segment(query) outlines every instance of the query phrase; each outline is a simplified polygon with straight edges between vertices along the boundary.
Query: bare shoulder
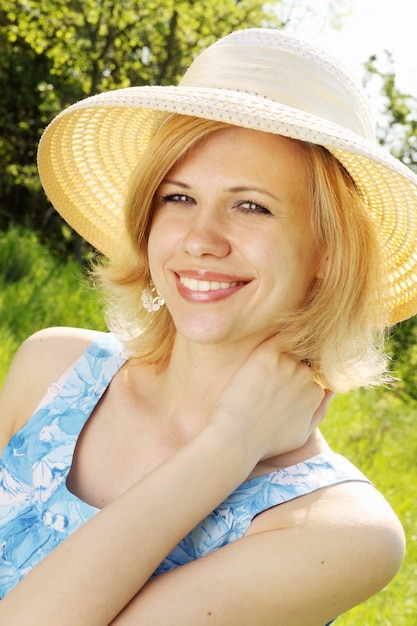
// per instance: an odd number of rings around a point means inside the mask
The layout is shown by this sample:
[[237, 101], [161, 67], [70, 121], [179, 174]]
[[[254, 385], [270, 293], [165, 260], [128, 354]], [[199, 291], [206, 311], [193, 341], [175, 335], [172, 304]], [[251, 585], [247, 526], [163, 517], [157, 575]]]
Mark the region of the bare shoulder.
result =
[[304, 532], [309, 529], [313, 534], [318, 531], [323, 540], [334, 546], [334, 556], [338, 555], [342, 574], [350, 579], [352, 592], [356, 589], [359, 601], [366, 599], [384, 587], [396, 575], [403, 561], [405, 549], [405, 536], [400, 521], [383, 495], [369, 483], [352, 481], [322, 489], [267, 511], [256, 518], [250, 530], [250, 534], [286, 528], [300, 529]]
[[265, 626], [322, 626], [375, 594], [389, 582], [399, 569], [404, 553], [404, 536], [397, 518], [384, 498], [369, 483], [351, 482], [323, 489], [288, 503], [277, 506], [258, 516], [245, 536], [203, 557], [151, 580], [115, 622], [119, 626], [138, 623], [169, 624], [173, 626], [197, 626], [214, 623], [220, 626], [251, 626], [256, 623]]
[[68, 327], [52, 327], [43, 329], [35, 333], [26, 339], [17, 352], [16, 357], [24, 360], [45, 355], [54, 360], [54, 365], [58, 361], [67, 364], [68, 359], [73, 359], [78, 357], [84, 349], [102, 333], [98, 331], [87, 329]]
[[100, 334], [96, 331], [72, 328], [58, 327], [41, 330], [32, 335], [21, 345], [14, 358], [0, 394], [0, 449], [4, 446], [10, 438], [29, 418], [45, 394], [49, 386], [59, 378], [75, 361], [92, 341]]

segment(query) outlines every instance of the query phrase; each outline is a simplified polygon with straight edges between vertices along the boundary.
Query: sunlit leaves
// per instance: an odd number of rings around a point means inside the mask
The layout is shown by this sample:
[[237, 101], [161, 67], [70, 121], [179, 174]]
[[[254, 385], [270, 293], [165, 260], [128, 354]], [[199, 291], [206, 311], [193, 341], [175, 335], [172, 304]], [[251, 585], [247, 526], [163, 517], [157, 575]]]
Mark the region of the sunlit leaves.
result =
[[387, 52], [383, 69], [381, 69], [382, 60], [372, 56], [367, 63], [368, 81], [379, 81], [379, 89], [382, 97], [383, 115], [383, 123], [378, 126], [378, 140], [383, 144], [397, 157], [417, 173], [417, 99], [409, 94], [402, 93], [398, 88], [394, 70], [392, 56]]
[[58, 219], [41, 192], [36, 169], [36, 147], [44, 126], [61, 110], [78, 99], [105, 90], [133, 85], [171, 84], [176, 82], [196, 53], [219, 37], [236, 28], [277, 24], [277, 18], [267, 16], [267, 6], [279, 6], [280, 2], [263, 2], [259, 0], [202, 0], [198, 2], [182, 0], [2, 0], [0, 8], [0, 82], [2, 86], [0, 101], [0, 158], [3, 166], [0, 172], [0, 229], [15, 221], [44, 229], [47, 223], [51, 237], [60, 231], [60, 226], [52, 228]]

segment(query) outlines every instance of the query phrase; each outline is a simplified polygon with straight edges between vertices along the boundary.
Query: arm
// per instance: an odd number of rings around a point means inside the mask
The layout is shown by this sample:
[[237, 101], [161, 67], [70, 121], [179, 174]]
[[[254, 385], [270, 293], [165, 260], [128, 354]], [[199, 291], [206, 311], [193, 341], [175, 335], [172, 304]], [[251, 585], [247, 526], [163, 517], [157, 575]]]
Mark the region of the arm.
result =
[[[384, 586], [400, 566], [403, 550], [401, 530], [386, 504], [369, 485], [342, 485], [302, 498], [297, 508], [285, 505], [287, 512], [282, 518], [279, 506], [271, 510], [266, 527], [199, 560], [145, 583], [161, 558], [161, 550], [167, 553], [179, 537], [178, 529], [194, 522], [213, 495], [213, 489], [202, 490], [208, 465], [200, 463], [198, 473], [190, 477], [187, 462], [198, 460], [193, 455], [208, 458], [215, 452], [219, 468], [215, 477], [226, 491], [230, 491], [230, 471], [236, 476], [236, 465], [224, 465], [230, 457], [229, 450], [223, 455], [215, 438], [203, 437], [200, 446], [194, 446], [173, 463], [168, 462], [124, 497], [98, 515], [92, 522], [99, 521], [99, 526], [87, 524], [41, 563], [25, 580], [0, 603], [0, 615], [12, 626], [23, 623], [89, 626], [109, 624], [117, 606], [128, 604], [129, 596], [142, 586], [142, 590], [112, 624], [119, 626], [202, 626], [213, 623], [223, 626], [250, 626], [261, 623], [266, 626], [323, 626], [328, 620], [368, 597]], [[147, 510], [144, 518], [141, 496], [147, 497]], [[181, 489], [172, 489], [179, 482]]]
[[[310, 369], [287, 358], [272, 358], [269, 350], [265, 348], [251, 358], [228, 387], [210, 424], [197, 437], [101, 512], [54, 551], [0, 603], [0, 615], [10, 626], [23, 623], [42, 624], [104, 626], [110, 623], [142, 588], [133, 603], [116, 619], [130, 619], [128, 611], [139, 610], [138, 618], [134, 612], [132, 623], [156, 623], [147, 611], [145, 600], [149, 590], [155, 589], [160, 603], [165, 596], [165, 588], [153, 582], [146, 584], [152, 572], [179, 540], [245, 479], [258, 460], [301, 445], [322, 416], [322, 411], [315, 411], [324, 393], [313, 384]], [[247, 590], [236, 574], [237, 585], [230, 595], [230, 606], [217, 583], [220, 572], [216, 572], [216, 563], [228, 572], [237, 574], [243, 563], [255, 572], [262, 570], [280, 580], [275, 571], [263, 566], [264, 556], [271, 550], [279, 536], [287, 543], [290, 537], [293, 550], [318, 541], [323, 530], [303, 526], [304, 544], [297, 545], [298, 534], [285, 537], [274, 524], [257, 538], [249, 537], [194, 564], [206, 585], [220, 593], [216, 611], [229, 615], [234, 603], [245, 600]], [[189, 624], [199, 624], [199, 612], [205, 601], [203, 584], [200, 597], [197, 593], [191, 603], [195, 612], [190, 614]], [[158, 579], [158, 583], [172, 580], [172, 595], [177, 588], [181, 598], [179, 571], [194, 572], [187, 566]], [[279, 570], [291, 563], [284, 551], [284, 561], [279, 562]], [[160, 624], [171, 623], [169, 615], [160, 614]], [[308, 585], [312, 578], [307, 558], [306, 571]], [[280, 610], [295, 610], [293, 605], [284, 603]], [[259, 577], [259, 585], [264, 586], [264, 578]], [[311, 614], [301, 611], [304, 618]], [[212, 563], [213, 569], [203, 569]]]
[[82, 353], [97, 334], [95, 331], [71, 328], [49, 328], [38, 332], [27, 339], [18, 350], [14, 358], [3, 386], [0, 392], [0, 451], [7, 444], [13, 434], [26, 423], [47, 391], [48, 387], [60, 377]]
[[383, 498], [368, 484], [348, 483], [320, 491], [263, 513], [258, 519], [262, 521], [262, 529], [203, 558], [151, 580], [114, 622], [111, 626], [203, 626], [213, 624], [218, 626], [324, 626], [328, 621], [370, 597], [385, 586], [398, 570], [404, 553], [403, 532], [394, 514]]

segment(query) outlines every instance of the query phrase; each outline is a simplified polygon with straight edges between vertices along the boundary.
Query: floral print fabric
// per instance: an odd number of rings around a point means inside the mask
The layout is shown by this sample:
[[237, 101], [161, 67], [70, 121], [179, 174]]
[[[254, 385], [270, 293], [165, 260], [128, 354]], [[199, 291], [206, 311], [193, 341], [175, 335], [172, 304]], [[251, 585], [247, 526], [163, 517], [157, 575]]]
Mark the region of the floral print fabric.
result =
[[[44, 399], [29, 421], [12, 438], [4, 450], [0, 463], [0, 599], [49, 552], [96, 513], [97, 509], [79, 499], [67, 489], [66, 480], [70, 470], [76, 443], [84, 425], [115, 374], [127, 359], [120, 342], [110, 333], [104, 333], [90, 345], [65, 378], [65, 382], [52, 385]], [[348, 481], [367, 481], [366, 477], [342, 456], [329, 452], [290, 467], [257, 477], [242, 484], [174, 549], [155, 571], [156, 575], [198, 558], [242, 537], [255, 516], [266, 509], [325, 487]]]

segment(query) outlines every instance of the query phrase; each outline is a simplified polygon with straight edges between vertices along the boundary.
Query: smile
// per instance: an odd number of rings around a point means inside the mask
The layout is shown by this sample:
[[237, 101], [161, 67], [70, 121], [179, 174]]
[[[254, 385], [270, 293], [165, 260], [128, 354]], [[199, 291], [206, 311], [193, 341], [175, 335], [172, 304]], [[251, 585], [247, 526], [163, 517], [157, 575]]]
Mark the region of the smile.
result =
[[236, 287], [245, 283], [243, 281], [223, 282], [216, 281], [200, 280], [183, 276], [180, 276], [180, 283], [188, 289], [192, 291], [203, 292], [214, 291], [228, 289]]

